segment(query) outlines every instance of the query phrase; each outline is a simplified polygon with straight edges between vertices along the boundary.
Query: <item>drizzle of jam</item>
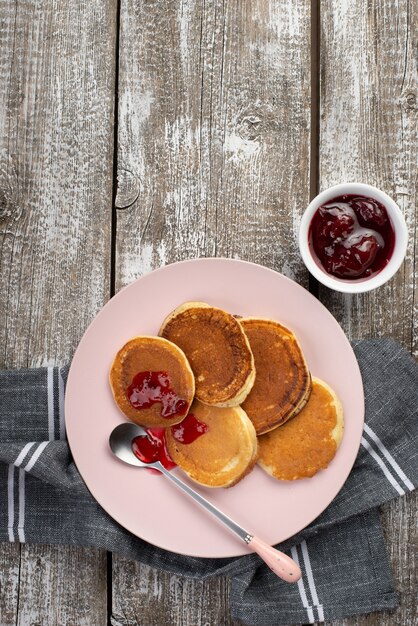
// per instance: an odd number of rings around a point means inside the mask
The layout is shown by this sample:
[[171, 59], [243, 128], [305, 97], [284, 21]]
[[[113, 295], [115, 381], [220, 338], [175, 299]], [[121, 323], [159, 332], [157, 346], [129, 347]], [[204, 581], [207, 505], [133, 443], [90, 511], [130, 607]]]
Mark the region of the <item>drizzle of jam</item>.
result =
[[171, 427], [172, 436], [179, 442], [185, 444], [190, 444], [209, 430], [209, 426], [197, 419], [195, 415], [190, 412], [183, 421]]
[[378, 273], [387, 265], [393, 253], [395, 242], [395, 235], [393, 227], [385, 207], [375, 199], [369, 197], [347, 194], [335, 198], [318, 208], [311, 222], [309, 232], [309, 243], [326, 272], [337, 277], [345, 279], [358, 279], [367, 278]]
[[[132, 441], [132, 449], [136, 457], [144, 463], [151, 463], [159, 460], [163, 466], [169, 470], [173, 469], [176, 465], [169, 455], [166, 445], [164, 428], [149, 428], [144, 430], [146, 430], [148, 437], [144, 436], [135, 437]], [[152, 470], [151, 467], [149, 470], [159, 474], [158, 470]]]
[[161, 403], [161, 416], [168, 418], [175, 416], [181, 416], [186, 414], [188, 406], [187, 401], [177, 395], [171, 387], [171, 381], [167, 372], [161, 371], [144, 371], [136, 374], [126, 392], [128, 400], [134, 408], [139, 410], [148, 408], [157, 403]]
[[[145, 429], [148, 436], [139, 436], [134, 438], [131, 444], [133, 452], [138, 459], [145, 463], [152, 463], [158, 461], [167, 469], [170, 470], [177, 466], [171, 458], [167, 449], [164, 428], [148, 428]], [[171, 431], [174, 438], [181, 443], [190, 444], [209, 430], [209, 426], [196, 418], [193, 414], [189, 413], [184, 420], [180, 423], [171, 427]], [[149, 471], [155, 473], [161, 473], [150, 467]]]

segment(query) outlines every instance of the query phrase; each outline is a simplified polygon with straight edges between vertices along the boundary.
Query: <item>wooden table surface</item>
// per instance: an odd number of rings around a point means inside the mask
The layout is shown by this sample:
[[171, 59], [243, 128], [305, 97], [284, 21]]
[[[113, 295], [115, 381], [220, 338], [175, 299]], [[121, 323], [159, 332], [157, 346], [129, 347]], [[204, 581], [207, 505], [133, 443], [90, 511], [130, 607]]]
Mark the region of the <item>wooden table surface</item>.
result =
[[[87, 324], [114, 293], [141, 275], [170, 262], [193, 257], [222, 256], [245, 259], [274, 268], [309, 288], [330, 310], [350, 337], [392, 336], [417, 355], [415, 254], [416, 248], [417, 113], [416, 38], [411, 0], [323, 0], [194, 0], [0, 0], [0, 260], [1, 368], [68, 363]], [[223, 578], [201, 583], [172, 576], [97, 550], [69, 547], [5, 544], [0, 549], [0, 626], [120, 626], [237, 626], [229, 614], [229, 582]], [[297, 250], [297, 231], [301, 214], [316, 191], [346, 180], [372, 183], [389, 193], [403, 210], [411, 234], [406, 261], [394, 279], [377, 291], [361, 296], [344, 296], [321, 287], [308, 275]], [[396, 585], [402, 602], [397, 611], [332, 622], [333, 626], [410, 625], [414, 620], [413, 528], [416, 497], [398, 498], [382, 508], [382, 517]]]

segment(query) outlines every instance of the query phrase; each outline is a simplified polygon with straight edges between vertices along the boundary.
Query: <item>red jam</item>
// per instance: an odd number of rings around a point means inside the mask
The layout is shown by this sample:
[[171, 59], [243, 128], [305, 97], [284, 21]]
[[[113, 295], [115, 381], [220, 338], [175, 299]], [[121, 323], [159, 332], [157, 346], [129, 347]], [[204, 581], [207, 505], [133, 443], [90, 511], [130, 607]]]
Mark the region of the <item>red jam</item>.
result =
[[132, 441], [132, 449], [135, 455], [140, 460], [145, 463], [151, 463], [159, 460], [165, 468], [169, 470], [173, 469], [176, 465], [169, 455], [166, 445], [164, 428], [150, 428], [146, 430], [148, 437], [142, 436], [135, 437]]
[[360, 279], [367, 278], [381, 271], [389, 261], [393, 253], [395, 242], [395, 235], [393, 227], [385, 207], [377, 200], [363, 196], [349, 194], [337, 197], [318, 208], [311, 222], [309, 232], [309, 244], [327, 273], [342, 279]]
[[127, 391], [127, 397], [131, 405], [136, 409], [145, 409], [149, 408], [156, 403], [161, 403], [161, 416], [168, 418], [175, 416], [181, 416], [186, 414], [188, 407], [187, 401], [179, 397], [172, 389], [170, 378], [167, 372], [159, 371], [145, 371], [137, 373]]
[[[176, 465], [169, 455], [166, 444], [164, 428], [147, 428], [146, 431], [148, 436], [141, 436], [135, 437], [132, 441], [132, 449], [136, 457], [144, 463], [151, 463], [160, 461], [165, 468], [169, 470], [173, 469]], [[209, 430], [208, 425], [198, 420], [191, 412], [182, 422], [171, 427], [173, 437], [178, 441], [185, 444], [191, 443]], [[156, 470], [149, 468], [149, 472], [161, 473]]]
[[209, 426], [203, 422], [199, 421], [193, 413], [189, 413], [184, 420], [180, 423], [171, 427], [171, 431], [174, 438], [180, 443], [189, 444], [205, 433], [209, 430]]

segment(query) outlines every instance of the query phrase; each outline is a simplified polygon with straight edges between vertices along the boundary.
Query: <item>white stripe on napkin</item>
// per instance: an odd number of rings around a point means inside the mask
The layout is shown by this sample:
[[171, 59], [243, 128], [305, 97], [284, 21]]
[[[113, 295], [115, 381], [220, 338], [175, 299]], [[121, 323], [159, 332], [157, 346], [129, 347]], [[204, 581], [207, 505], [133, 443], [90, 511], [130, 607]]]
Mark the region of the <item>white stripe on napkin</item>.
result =
[[[315, 621], [312, 607], [309, 605], [303, 580], [302, 576], [297, 582], [299, 592], [303, 606], [306, 609], [309, 622], [313, 624]], [[291, 547], [291, 555], [293, 559], [297, 564], [300, 568], [300, 565], [296, 546]]]
[[[13, 542], [15, 540], [14, 529], [14, 486], [15, 468], [20, 466], [30, 450], [35, 444], [35, 442], [29, 442], [22, 448], [13, 465], [9, 465], [8, 480], [8, 525], [9, 541]], [[18, 530], [18, 535], [19, 541], [25, 541], [24, 532], [25, 499], [25, 473], [23, 470], [19, 470], [19, 507]]]
[[[49, 441], [41, 442], [38, 446], [30, 459], [24, 467], [19, 470], [19, 505], [18, 528], [18, 538], [20, 542], [25, 542], [24, 523], [25, 525], [25, 473], [30, 472], [49, 442], [54, 440], [55, 436], [54, 417], [54, 379], [53, 381], [54, 368], [50, 366], [47, 370], [47, 397], [48, 419], [48, 435]], [[35, 444], [35, 442], [29, 442], [23, 448], [17, 458], [13, 466], [9, 466], [8, 491], [9, 521], [8, 520], [9, 540], [14, 542], [14, 466], [19, 467], [22, 463], [29, 451]], [[58, 380], [59, 404], [60, 434], [60, 440], [65, 437], [63, 414], [64, 388], [62, 378], [59, 371]]]
[[48, 445], [49, 441], [45, 441], [41, 443], [40, 443], [36, 450], [35, 451], [32, 457], [27, 464], [23, 469], [28, 472], [32, 469], [41, 454], [46, 447]]
[[49, 365], [47, 372], [47, 395], [48, 417], [48, 438], [50, 441], [54, 440], [54, 401], [53, 378], [53, 367]]
[[412, 491], [414, 490], [414, 486], [408, 478], [395, 460], [384, 445], [380, 439], [368, 425], [364, 423], [364, 430], [375, 443], [378, 448], [401, 479], [409, 490]]
[[382, 470], [388, 480], [399, 494], [400, 495], [405, 495], [405, 491], [403, 489], [399, 484], [386, 466], [381, 459], [374, 450], [366, 439], [362, 436], [361, 442], [363, 446], [369, 453], [374, 459]]
[[64, 440], [66, 437], [65, 429], [64, 412], [64, 382], [62, 377], [60, 368], [58, 368], [58, 384], [59, 406], [59, 426], [60, 430], [59, 437], [60, 440]]
[[[25, 520], [25, 471], [19, 468], [19, 506], [18, 529], [18, 538], [20, 542], [25, 542], [24, 526]], [[35, 445], [35, 442], [28, 442], [21, 451], [16, 460], [14, 464], [17, 468], [20, 466], [30, 449]]]
[[9, 465], [8, 476], [8, 525], [9, 541], [11, 542], [15, 541], [13, 525], [14, 527], [14, 479], [15, 469], [14, 465]]
[[19, 467], [23, 461], [30, 449], [34, 446], [36, 442], [28, 442], [22, 449], [15, 461], [14, 464], [15, 467]]
[[20, 542], [25, 542], [24, 526], [25, 516], [25, 471], [19, 468], [19, 506], [18, 529], [18, 538]]
[[312, 600], [314, 605], [317, 609], [319, 621], [324, 621], [324, 617], [323, 606], [319, 602], [314, 579], [307, 546], [305, 539], [301, 544], [301, 549], [308, 580], [309, 587], [311, 594]]

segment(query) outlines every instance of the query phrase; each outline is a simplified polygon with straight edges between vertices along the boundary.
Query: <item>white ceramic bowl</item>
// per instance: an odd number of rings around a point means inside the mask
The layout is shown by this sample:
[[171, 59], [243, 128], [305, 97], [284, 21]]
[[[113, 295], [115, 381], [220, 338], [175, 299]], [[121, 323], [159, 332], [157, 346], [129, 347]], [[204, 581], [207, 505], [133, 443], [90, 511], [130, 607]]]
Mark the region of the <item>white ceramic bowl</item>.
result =
[[[403, 261], [406, 253], [408, 234], [404, 216], [396, 203], [384, 192], [368, 184], [356, 183], [343, 183], [329, 188], [317, 195], [311, 202], [303, 214], [299, 231], [299, 246], [302, 258], [307, 268], [316, 279], [326, 286], [334, 290], [346, 293], [360, 293], [368, 291], [380, 286], [386, 282], [396, 273]], [[368, 278], [354, 280], [346, 279], [340, 279], [329, 274], [324, 270], [309, 245], [309, 227], [312, 219], [317, 209], [334, 198], [346, 194], [361, 195], [375, 199], [382, 203], [385, 207], [391, 220], [395, 233], [395, 245], [391, 258], [385, 267], [378, 273]]]

